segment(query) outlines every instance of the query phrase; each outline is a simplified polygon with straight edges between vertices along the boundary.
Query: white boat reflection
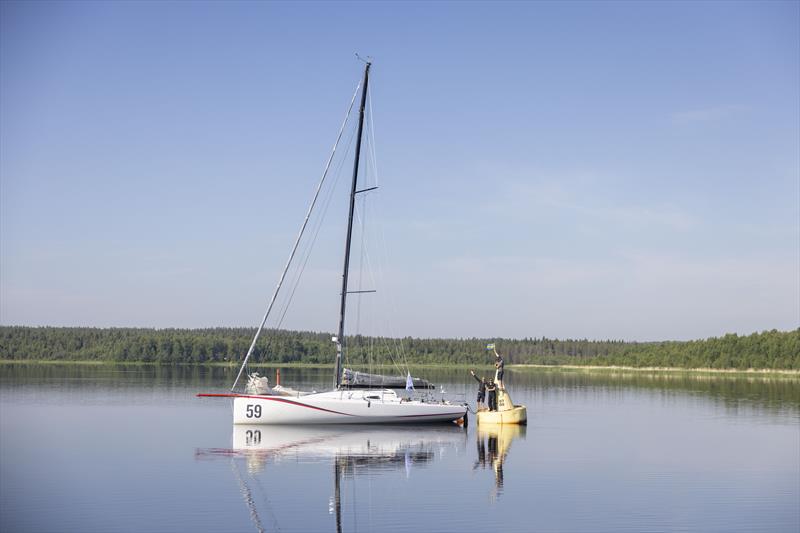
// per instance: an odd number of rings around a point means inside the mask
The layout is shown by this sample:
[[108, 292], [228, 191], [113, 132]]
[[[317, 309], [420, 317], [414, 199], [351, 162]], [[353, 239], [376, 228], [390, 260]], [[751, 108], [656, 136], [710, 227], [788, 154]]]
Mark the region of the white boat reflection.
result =
[[399, 426], [395, 427], [355, 426], [340, 427], [328, 426], [287, 426], [234, 425], [231, 449], [208, 449], [198, 452], [204, 455], [238, 456], [246, 458], [249, 472], [254, 473], [262, 471], [268, 462], [277, 462], [289, 459], [294, 460], [332, 459], [345, 457], [370, 468], [389, 468], [405, 465], [409, 457], [417, 464], [421, 465], [436, 459], [439, 455], [464, 449], [466, 445], [466, 431], [458, 426], [429, 426], [413, 427]]
[[[196, 450], [197, 459], [229, 458], [243, 498], [250, 514], [251, 521], [257, 531], [265, 531], [249, 483], [264, 474], [269, 465], [284, 462], [307, 462], [330, 461], [333, 471], [333, 493], [328, 501], [330, 513], [335, 515], [335, 531], [342, 532], [341, 485], [343, 479], [353, 479], [364, 474], [373, 475], [386, 471], [404, 471], [406, 476], [412, 475], [413, 470], [430, 465], [450, 454], [464, 455], [467, 445], [467, 430], [456, 425], [448, 426], [425, 425], [418, 426], [289, 426], [233, 425], [232, 448], [210, 448]], [[245, 460], [246, 472], [242, 472], [240, 467], [241, 459]]]
[[527, 429], [526, 425], [506, 424], [486, 424], [478, 426], [476, 431], [477, 447], [477, 459], [472, 469], [483, 468], [490, 468], [494, 471], [495, 483], [490, 498], [493, 502], [502, 494], [504, 481], [503, 470], [504, 464], [507, 459], [512, 442], [517, 438], [525, 438]]

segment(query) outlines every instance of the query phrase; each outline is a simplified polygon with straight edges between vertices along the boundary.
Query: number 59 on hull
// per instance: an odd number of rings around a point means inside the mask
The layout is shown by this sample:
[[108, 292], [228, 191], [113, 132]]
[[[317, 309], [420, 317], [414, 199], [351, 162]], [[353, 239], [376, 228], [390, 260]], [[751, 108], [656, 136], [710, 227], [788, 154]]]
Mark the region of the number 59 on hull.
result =
[[393, 390], [360, 390], [352, 391], [344, 390], [310, 394], [296, 397], [245, 395], [234, 395], [233, 416], [235, 424], [333, 424], [408, 423], [445, 422], [458, 420], [466, 416], [466, 407], [448, 402], [408, 400], [397, 395]]

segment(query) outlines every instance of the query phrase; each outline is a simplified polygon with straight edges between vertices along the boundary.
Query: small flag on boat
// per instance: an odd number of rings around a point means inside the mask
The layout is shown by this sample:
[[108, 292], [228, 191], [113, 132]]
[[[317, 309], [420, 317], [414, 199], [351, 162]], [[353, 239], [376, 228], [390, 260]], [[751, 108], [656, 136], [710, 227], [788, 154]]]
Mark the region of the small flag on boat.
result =
[[406, 385], [406, 387], [405, 387], [407, 391], [411, 391], [414, 390], [413, 382], [413, 378], [411, 376], [409, 371], [407, 374]]
[[489, 350], [494, 350], [495, 348], [495, 344], [493, 343], [489, 343], [491, 344], [487, 344], [486, 349]]

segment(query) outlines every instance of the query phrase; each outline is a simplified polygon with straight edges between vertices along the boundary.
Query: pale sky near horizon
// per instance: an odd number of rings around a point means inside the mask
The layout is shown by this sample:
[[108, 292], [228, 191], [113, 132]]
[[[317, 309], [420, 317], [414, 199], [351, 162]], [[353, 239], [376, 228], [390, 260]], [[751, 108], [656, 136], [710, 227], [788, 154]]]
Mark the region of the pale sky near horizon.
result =
[[[320, 175], [363, 66], [353, 52], [374, 57], [372, 100], [380, 191], [375, 196], [387, 247], [382, 311], [391, 310], [392, 330], [363, 332], [422, 337], [539, 337], [642, 340], [689, 339], [800, 326], [800, 2], [333, 3], [181, 2], [4, 2], [0, 3], [0, 324], [171, 327], [252, 326], [259, 322]], [[326, 331], [336, 330], [344, 204], [335, 199], [295, 302], [282, 327]], [[360, 311], [352, 327], [372, 312]], [[345, 163], [340, 182], [350, 178]]]

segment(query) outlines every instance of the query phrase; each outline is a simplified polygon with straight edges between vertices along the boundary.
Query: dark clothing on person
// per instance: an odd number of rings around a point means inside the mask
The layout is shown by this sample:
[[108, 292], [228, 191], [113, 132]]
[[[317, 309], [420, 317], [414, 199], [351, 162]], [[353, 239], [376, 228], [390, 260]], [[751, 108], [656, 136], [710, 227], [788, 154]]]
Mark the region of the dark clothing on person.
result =
[[502, 357], [498, 357], [496, 362], [495, 365], [497, 369], [497, 373], [496, 374], [498, 382], [503, 380], [504, 370], [504, 361]]
[[486, 385], [486, 389], [488, 396], [488, 407], [490, 411], [497, 411], [496, 386], [493, 382]]
[[477, 442], [477, 449], [478, 459], [475, 464], [473, 468], [474, 469], [480, 466], [484, 468], [486, 467], [486, 449], [484, 440], [480, 437]]
[[485, 398], [486, 388], [486, 382], [485, 378], [480, 378], [472, 372], [472, 377], [479, 382], [479, 389], [477, 395], [477, 403], [483, 403]]

